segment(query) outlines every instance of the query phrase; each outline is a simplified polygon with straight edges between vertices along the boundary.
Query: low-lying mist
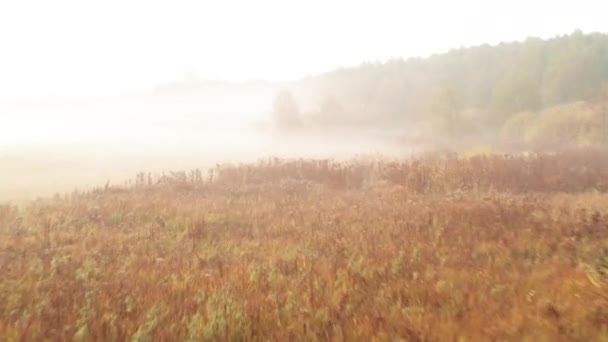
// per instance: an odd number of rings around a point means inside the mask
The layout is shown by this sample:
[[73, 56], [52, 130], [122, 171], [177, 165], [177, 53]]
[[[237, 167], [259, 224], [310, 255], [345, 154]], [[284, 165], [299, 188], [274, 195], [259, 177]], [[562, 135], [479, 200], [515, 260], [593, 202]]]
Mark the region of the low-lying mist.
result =
[[281, 130], [274, 126], [270, 116], [274, 93], [268, 89], [246, 93], [221, 95], [216, 93], [212, 99], [198, 93], [176, 92], [169, 94], [134, 95], [112, 98], [68, 99], [53, 99], [4, 103], [0, 105], [4, 116], [0, 131], [0, 201], [23, 201], [42, 196], [111, 183], [122, 183], [131, 179], [139, 172], [163, 173], [168, 171], [212, 167], [218, 163], [250, 162], [269, 157], [302, 158], [348, 158], [355, 155], [375, 153], [390, 154], [401, 154], [409, 151], [386, 132], [376, 129], [333, 128], [309, 130]]

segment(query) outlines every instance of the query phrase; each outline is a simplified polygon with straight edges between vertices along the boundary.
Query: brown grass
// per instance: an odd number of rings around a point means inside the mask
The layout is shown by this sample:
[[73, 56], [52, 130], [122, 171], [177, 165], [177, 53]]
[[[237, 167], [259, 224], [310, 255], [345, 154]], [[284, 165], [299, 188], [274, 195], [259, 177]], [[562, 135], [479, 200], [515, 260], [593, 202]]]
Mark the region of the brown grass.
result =
[[174, 173], [156, 180], [141, 173], [131, 187], [103, 187], [94, 191], [34, 202], [24, 209], [0, 207], [0, 336], [8, 340], [234, 340], [371, 340], [458, 340], [597, 340], [608, 336], [608, 155], [605, 151], [580, 150], [549, 155], [475, 157], [464, 159], [449, 155], [424, 156], [408, 161], [355, 160], [348, 163], [304, 160], [268, 160], [255, 165], [221, 166], [209, 172]]

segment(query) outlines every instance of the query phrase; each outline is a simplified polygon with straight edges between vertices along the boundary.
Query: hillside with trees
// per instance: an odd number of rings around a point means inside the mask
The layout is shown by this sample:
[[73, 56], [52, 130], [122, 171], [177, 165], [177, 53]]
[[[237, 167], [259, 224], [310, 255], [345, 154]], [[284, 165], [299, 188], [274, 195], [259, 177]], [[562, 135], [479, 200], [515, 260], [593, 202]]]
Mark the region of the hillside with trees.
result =
[[[571, 34], [547, 40], [530, 38], [522, 42], [503, 43], [496, 46], [485, 45], [459, 49], [426, 58], [394, 59], [383, 63], [367, 63], [357, 67], [335, 70], [324, 74], [283, 85], [292, 92], [302, 110], [302, 120], [310, 125], [353, 125], [380, 127], [402, 127], [406, 136], [415, 128], [447, 141], [465, 137], [496, 137], [534, 141], [553, 137], [572, 138], [574, 142], [600, 143], [605, 141], [607, 132], [605, 118], [608, 89], [608, 35], [599, 33], [587, 34], [577, 31]], [[558, 127], [570, 131], [564, 136]]]

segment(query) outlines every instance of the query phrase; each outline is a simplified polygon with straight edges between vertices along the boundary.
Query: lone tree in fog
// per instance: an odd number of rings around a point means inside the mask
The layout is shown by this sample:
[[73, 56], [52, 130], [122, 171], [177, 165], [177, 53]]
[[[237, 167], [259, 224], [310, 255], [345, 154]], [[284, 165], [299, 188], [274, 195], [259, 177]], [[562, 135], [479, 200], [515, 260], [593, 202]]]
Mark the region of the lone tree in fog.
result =
[[326, 95], [322, 100], [320, 106], [320, 111], [322, 115], [327, 116], [341, 116], [343, 113], [343, 109], [342, 107], [335, 97], [330, 95]]
[[346, 119], [344, 115], [344, 110], [340, 103], [336, 99], [333, 95], [325, 95], [321, 100], [318, 111], [313, 118], [313, 119], [317, 125], [331, 125], [342, 122]]
[[278, 128], [283, 129], [290, 129], [298, 127], [301, 125], [299, 108], [291, 92], [287, 90], [283, 90], [277, 94], [274, 100], [272, 118]]

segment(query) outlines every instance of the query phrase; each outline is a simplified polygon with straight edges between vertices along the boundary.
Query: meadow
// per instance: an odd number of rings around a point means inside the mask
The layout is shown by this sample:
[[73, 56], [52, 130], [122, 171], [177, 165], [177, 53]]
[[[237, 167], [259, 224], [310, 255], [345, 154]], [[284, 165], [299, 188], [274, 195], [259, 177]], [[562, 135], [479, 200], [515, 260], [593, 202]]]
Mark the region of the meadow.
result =
[[187, 340], [406, 340], [513, 340], [517, 341], [608, 340], [608, 151], [588, 148], [549, 153], [460, 156], [448, 153], [420, 154], [408, 159], [356, 158], [348, 161], [269, 159], [249, 164], [219, 165], [212, 169], [168, 173], [162, 176], [139, 173], [130, 185], [102, 185], [90, 191], [76, 191], [34, 201], [19, 207], [8, 205], [0, 207], [0, 336], [7, 341], [57, 340], [152, 341]]

